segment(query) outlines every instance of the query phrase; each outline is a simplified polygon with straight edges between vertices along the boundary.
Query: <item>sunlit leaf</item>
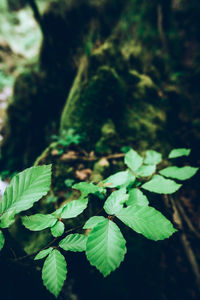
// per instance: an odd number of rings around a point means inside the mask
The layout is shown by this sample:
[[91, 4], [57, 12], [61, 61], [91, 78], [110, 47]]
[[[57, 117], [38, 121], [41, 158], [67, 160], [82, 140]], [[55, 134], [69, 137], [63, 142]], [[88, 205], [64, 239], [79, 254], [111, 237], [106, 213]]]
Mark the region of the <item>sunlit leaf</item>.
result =
[[127, 206], [134, 205], [144, 206], [148, 206], [149, 202], [147, 198], [142, 192], [142, 191], [136, 188], [134, 188], [129, 191], [129, 197], [127, 203], [126, 201]]
[[150, 176], [155, 172], [156, 168], [156, 166], [154, 165], [144, 165], [140, 167], [136, 172], [136, 176], [139, 177], [146, 177]]
[[156, 151], [152, 150], [148, 150], [146, 153], [146, 157], [144, 161], [145, 164], [150, 165], [154, 165], [159, 164], [162, 160], [162, 154]]
[[72, 187], [73, 189], [77, 189], [77, 190], [81, 191], [82, 195], [82, 197], [86, 197], [89, 194], [94, 194], [98, 192], [102, 193], [104, 190], [103, 188], [90, 182], [91, 183], [87, 182], [81, 182], [76, 184], [75, 183]]
[[154, 175], [152, 179], [141, 186], [142, 188], [151, 192], [162, 194], [171, 194], [177, 191], [182, 186], [181, 184], [177, 184], [175, 181], [168, 179], [166, 179], [159, 175]]
[[35, 256], [34, 260], [39, 260], [45, 257], [53, 251], [53, 248], [51, 247], [49, 248], [41, 251]]
[[135, 151], [132, 149], [128, 151], [125, 155], [125, 159], [124, 161], [125, 163], [132, 171], [136, 172], [141, 166], [143, 162], [143, 158]]
[[51, 227], [57, 222], [57, 218], [54, 216], [50, 214], [45, 215], [43, 214], [37, 214], [30, 216], [26, 216], [22, 217], [22, 222], [24, 226], [30, 230], [34, 231], [38, 231]]
[[195, 175], [199, 168], [197, 168], [189, 166], [180, 167], [174, 166], [170, 166], [158, 172], [161, 174], [161, 175], [172, 178], [181, 180], [185, 180], [190, 178]]
[[185, 156], [189, 156], [191, 152], [191, 149], [181, 148], [176, 148], [178, 149], [173, 149], [169, 154], [168, 158], [175, 158]]
[[91, 229], [93, 228], [99, 223], [105, 219], [103, 216], [94, 216], [90, 218], [85, 224], [83, 228], [84, 229]]
[[125, 224], [138, 233], [143, 234], [146, 238], [157, 241], [158, 240], [162, 240], [172, 235], [176, 230], [173, 226], [171, 222], [166, 218], [158, 211], [152, 207], [146, 206], [133, 205], [126, 208], [123, 208], [118, 214], [117, 212], [117, 217]]
[[104, 206], [104, 210], [105, 210], [107, 214], [113, 215], [120, 210], [123, 206], [123, 205], [128, 198], [129, 197], [127, 193], [125, 188], [122, 188], [122, 189], [112, 192], [110, 196], [109, 196], [105, 202]]
[[126, 187], [131, 184], [135, 182], [136, 177], [132, 174], [130, 170], [128, 170], [124, 171], [118, 172], [113, 175], [109, 176], [108, 178], [103, 181], [103, 183], [106, 188], [121, 187]]
[[3, 196], [2, 200], [0, 203], [0, 213], [4, 213], [9, 210], [15, 211], [15, 214], [28, 209], [33, 206], [34, 203], [39, 200], [42, 196], [46, 195], [49, 190], [51, 181], [51, 165], [45, 165], [43, 166], [33, 167], [29, 168], [13, 177], [9, 185], [6, 189]]
[[64, 257], [58, 250], [54, 249], [48, 256], [45, 261], [42, 270], [42, 276], [43, 282], [47, 289], [56, 297], [58, 297], [63, 285], [66, 278], [67, 270], [67, 265]]
[[86, 245], [86, 255], [91, 265], [96, 267], [103, 275], [105, 277], [117, 268], [118, 268], [120, 264], [124, 259], [126, 251], [126, 242], [117, 225], [113, 222], [107, 219], [103, 219], [105, 220], [96, 225], [89, 234], [88, 239]]
[[58, 237], [62, 235], [64, 232], [65, 227], [63, 222], [59, 221], [57, 221], [51, 228], [51, 232], [54, 237]]
[[67, 251], [80, 252], [84, 251], [86, 250], [86, 246], [87, 236], [80, 234], [70, 234], [59, 243], [59, 246], [63, 249]]

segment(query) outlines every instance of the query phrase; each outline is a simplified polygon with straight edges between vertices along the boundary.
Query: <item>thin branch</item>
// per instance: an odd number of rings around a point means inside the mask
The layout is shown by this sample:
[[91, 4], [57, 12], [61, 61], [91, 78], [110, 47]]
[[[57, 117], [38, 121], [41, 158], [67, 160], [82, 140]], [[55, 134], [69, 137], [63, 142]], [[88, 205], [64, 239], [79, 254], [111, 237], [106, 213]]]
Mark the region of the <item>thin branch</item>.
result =
[[200, 234], [194, 227], [192, 223], [186, 213], [182, 205], [181, 205], [180, 201], [176, 201], [176, 204], [180, 214], [188, 226], [188, 227], [193, 234], [198, 238], [200, 238]]
[[183, 224], [180, 213], [179, 212], [177, 208], [176, 204], [174, 200], [171, 196], [167, 196], [168, 200], [172, 206], [174, 213], [174, 217], [173, 215], [174, 222], [178, 224], [179, 228], [181, 229], [180, 236], [180, 240], [184, 250], [189, 263], [192, 271], [194, 275], [197, 287], [200, 292], [200, 272], [198, 262], [194, 252], [187, 237], [187, 236], [183, 230]]
[[[100, 158], [95, 156], [89, 157], [75, 155], [71, 156], [68, 156], [64, 154], [61, 156], [61, 160], [66, 162], [77, 161], [84, 161], [89, 162], [98, 161]], [[119, 154], [115, 154], [101, 157], [102, 160], [103, 159], [111, 160], [114, 159], [119, 159], [124, 157], [126, 155], [123, 153], [117, 153]]]

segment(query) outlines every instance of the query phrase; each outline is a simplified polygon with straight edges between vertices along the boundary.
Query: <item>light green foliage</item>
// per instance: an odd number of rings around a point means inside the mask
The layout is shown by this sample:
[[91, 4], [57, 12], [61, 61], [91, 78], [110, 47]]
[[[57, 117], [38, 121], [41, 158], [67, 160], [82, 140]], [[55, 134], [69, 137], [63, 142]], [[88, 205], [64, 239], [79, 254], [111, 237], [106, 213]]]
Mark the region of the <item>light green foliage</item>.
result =
[[172, 178], [180, 180], [185, 180], [190, 178], [195, 175], [199, 168], [195, 168], [190, 166], [178, 167], [174, 166], [170, 166], [158, 172], [161, 174], [161, 175]]
[[2, 231], [0, 231], [0, 251], [1, 251], [4, 245], [5, 241], [5, 239]]
[[73, 179], [66, 179], [64, 182], [67, 188], [68, 186], [68, 188], [72, 187], [73, 183], [74, 185], [75, 180]]
[[136, 188], [134, 188], [129, 191], [129, 197], [127, 203], [126, 201], [127, 206], [134, 205], [144, 206], [148, 206], [149, 202], [147, 198], [142, 192], [142, 191]]
[[175, 181], [168, 179], [166, 179], [159, 175], [154, 175], [152, 179], [146, 183], [142, 185], [142, 188], [151, 192], [162, 194], [171, 194], [175, 192], [182, 186], [181, 184], [177, 184]]
[[162, 154], [156, 151], [152, 150], [148, 150], [146, 153], [146, 157], [145, 158], [144, 163], [150, 165], [154, 165], [159, 164], [162, 160]]
[[73, 188], [78, 190], [81, 191], [82, 195], [82, 197], [86, 197], [89, 194], [94, 194], [98, 192], [102, 193], [103, 192], [103, 188], [93, 184], [94, 183], [83, 182], [81, 182], [72, 186]]
[[84, 229], [92, 229], [99, 223], [105, 219], [103, 216], [93, 216], [95, 217], [91, 217], [85, 224], [83, 228]]
[[48, 204], [52, 203], [56, 203], [57, 199], [57, 197], [55, 196], [49, 196], [48, 198], [47, 196], [46, 203]]
[[57, 221], [51, 228], [51, 232], [54, 237], [58, 237], [62, 235], [64, 232], [65, 227], [63, 222], [59, 221]]
[[87, 198], [79, 198], [81, 199], [71, 201], [67, 203], [67, 204], [62, 207], [61, 211], [59, 210], [57, 211], [60, 217], [64, 219], [74, 218], [80, 214], [87, 208], [88, 200]]
[[38, 231], [54, 226], [54, 225], [57, 221], [57, 218], [54, 216], [50, 214], [45, 215], [43, 214], [35, 214], [37, 215], [27, 216], [22, 217], [22, 222], [24, 226], [30, 230], [34, 231]]
[[31, 167], [13, 177], [10, 184], [6, 189], [3, 196], [2, 200], [0, 203], [0, 214], [6, 213], [8, 210], [15, 212], [15, 214], [28, 209], [33, 206], [34, 203], [39, 200], [42, 196], [46, 195], [49, 190], [51, 181], [51, 165], [44, 165], [46, 166]]
[[105, 210], [107, 214], [113, 215], [115, 214], [123, 208], [123, 204], [125, 203], [129, 196], [128, 195], [125, 188], [123, 188], [117, 191], [112, 192], [111, 194], [107, 199], [104, 205], [104, 210]]
[[154, 165], [144, 165], [142, 166], [137, 170], [136, 175], [138, 177], [147, 177], [152, 175], [156, 170], [156, 166]]
[[[99, 198], [103, 199], [107, 198], [102, 206], [105, 211], [109, 216], [106, 218], [102, 216], [91, 216], [82, 228], [87, 229], [88, 237], [82, 234], [78, 233], [71, 234], [64, 237], [57, 246], [67, 251], [81, 252], [86, 250], [86, 255], [91, 265], [96, 267], [105, 277], [117, 268], [124, 259], [126, 251], [126, 242], [119, 228], [114, 222], [117, 217], [126, 225], [138, 233], [143, 235], [147, 238], [155, 241], [162, 240], [171, 236], [176, 230], [168, 219], [154, 208], [149, 206], [149, 202], [146, 195], [141, 190], [141, 189], [160, 194], [171, 194], [176, 192], [182, 185], [173, 180], [162, 177], [164, 176], [184, 180], [189, 178], [196, 174], [198, 168], [187, 166], [181, 168], [176, 166], [168, 167], [158, 172], [162, 175], [154, 175], [156, 171], [156, 165], [160, 163], [162, 159], [162, 154], [152, 150], [147, 151], [145, 160], [135, 151], [131, 149], [125, 155], [125, 163], [128, 167], [126, 170], [117, 172], [98, 184], [83, 182], [72, 185], [73, 181], [69, 180], [65, 182], [68, 188], [78, 189], [81, 193], [81, 197], [76, 200], [69, 201], [55, 211], [50, 214], [38, 214], [22, 217], [22, 222], [25, 227], [31, 230], [36, 231], [50, 228], [52, 234], [55, 238], [53, 242], [57, 242], [59, 236], [63, 235], [65, 230], [64, 219], [74, 218], [80, 215], [88, 206], [88, 195], [98, 193]], [[51, 170], [51, 165], [30, 168], [22, 172], [15, 176], [6, 190], [0, 205], [0, 228], [8, 228], [14, 221], [15, 215], [20, 212], [29, 208], [43, 196], [47, 194], [50, 186]], [[67, 273], [66, 262], [62, 255], [57, 249], [46, 246], [47, 249], [41, 251], [36, 255], [35, 261], [46, 257], [42, 271], [42, 276], [44, 284], [50, 292], [57, 297], [63, 285]], [[175, 149], [170, 154], [170, 158], [185, 155], [189, 155], [190, 149]], [[4, 244], [4, 237], [2, 231], [0, 231], [0, 251]], [[51, 203], [56, 201], [57, 197], [52, 197], [56, 199], [47, 202]], [[115, 188], [115, 190], [110, 192], [109, 188]], [[70, 227], [70, 231], [77, 229]]]
[[41, 251], [35, 256], [34, 260], [39, 260], [45, 257], [53, 251], [53, 248], [51, 247], [49, 248]]
[[70, 234], [59, 243], [59, 246], [63, 249], [67, 251], [80, 252], [85, 251], [86, 249], [86, 245], [87, 237], [85, 235], [79, 234]]
[[45, 261], [42, 270], [42, 276], [43, 282], [47, 289], [57, 298], [59, 294], [66, 278], [67, 270], [67, 265], [65, 259], [61, 253], [58, 250], [54, 249], [48, 256]]
[[122, 171], [110, 176], [105, 180], [103, 181], [104, 187], [110, 188], [117, 187], [126, 187], [130, 184], [135, 182], [136, 177], [132, 174], [130, 170], [125, 170], [127, 171]]
[[141, 166], [143, 162], [143, 158], [135, 151], [131, 149], [131, 150], [128, 151], [125, 156], [125, 160], [124, 161], [127, 166], [133, 171], [136, 172]]
[[168, 158], [175, 158], [185, 156], [189, 156], [191, 152], [191, 149], [181, 148], [176, 148], [178, 149], [173, 149], [169, 154]]
[[12, 211], [9, 210], [5, 212], [0, 218], [0, 228], [7, 228], [12, 225], [15, 221], [15, 212], [14, 210]]
[[54, 135], [53, 134], [52, 139], [57, 141], [57, 144], [62, 146], [67, 147], [71, 144], [80, 144], [84, 137], [78, 134], [76, 134], [74, 129], [72, 128], [71, 128], [66, 131], [67, 130], [62, 130], [61, 134], [60, 136]]
[[118, 214], [117, 212], [117, 217], [124, 223], [138, 233], [139, 233], [143, 234], [146, 238], [157, 241], [158, 240], [162, 240], [169, 237], [170, 236], [176, 231], [170, 221], [165, 218], [160, 212], [155, 209], [151, 207], [147, 206], [132, 205], [126, 208], [123, 208]]
[[126, 251], [126, 242], [121, 233], [120, 230], [115, 223], [107, 219], [97, 224], [92, 230], [89, 235], [86, 246], [86, 255], [91, 265], [95, 266], [103, 275], [105, 277], [110, 274], [110, 272], [114, 270], [119, 267], [120, 263], [124, 260], [124, 258]]

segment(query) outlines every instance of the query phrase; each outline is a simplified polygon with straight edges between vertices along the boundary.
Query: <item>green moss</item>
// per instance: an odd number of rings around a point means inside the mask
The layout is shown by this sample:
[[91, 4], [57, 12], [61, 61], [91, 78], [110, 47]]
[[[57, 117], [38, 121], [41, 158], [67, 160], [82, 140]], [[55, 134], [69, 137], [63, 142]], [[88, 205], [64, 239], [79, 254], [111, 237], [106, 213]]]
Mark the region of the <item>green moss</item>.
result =
[[84, 63], [80, 67], [78, 74], [73, 85], [62, 114], [60, 131], [65, 130], [73, 127], [78, 133], [86, 133], [87, 137], [90, 142], [90, 148], [101, 136], [101, 127], [110, 117], [114, 123], [117, 123], [124, 106], [125, 94], [125, 85], [114, 69], [107, 66], [103, 66], [98, 69], [95, 75], [87, 80], [84, 77]]

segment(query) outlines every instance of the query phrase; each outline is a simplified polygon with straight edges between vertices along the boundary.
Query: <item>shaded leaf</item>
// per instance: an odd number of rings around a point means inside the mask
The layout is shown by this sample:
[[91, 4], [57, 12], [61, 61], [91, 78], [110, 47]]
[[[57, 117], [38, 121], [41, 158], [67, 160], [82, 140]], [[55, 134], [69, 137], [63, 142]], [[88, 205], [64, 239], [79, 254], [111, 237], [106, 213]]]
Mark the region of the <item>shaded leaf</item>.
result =
[[126, 208], [123, 208], [117, 215], [118, 218], [125, 224], [138, 233], [143, 234], [146, 238], [157, 241], [158, 240], [162, 240], [169, 237], [170, 236], [175, 232], [177, 231], [173, 226], [171, 222], [160, 213], [160, 212], [153, 208], [148, 206], [144, 206], [134, 205], [135, 206], [130, 206]]
[[118, 268], [120, 264], [124, 259], [126, 251], [126, 242], [122, 235], [120, 230], [116, 224], [108, 219], [104, 219], [104, 220], [96, 225], [89, 234], [88, 239], [86, 245], [86, 255], [91, 265], [96, 267], [103, 275], [105, 277], [117, 268]]
[[1, 251], [4, 245], [5, 241], [5, 239], [2, 231], [0, 229], [0, 251]]
[[80, 234], [70, 234], [59, 243], [59, 246], [63, 249], [67, 251], [80, 252], [84, 251], [86, 250], [86, 246], [87, 236]]
[[142, 185], [142, 188], [151, 192], [162, 194], [171, 194], [175, 192], [182, 186], [181, 184], [177, 184], [175, 181], [168, 179], [166, 179], [159, 175], [155, 175], [151, 180], [146, 183]]

